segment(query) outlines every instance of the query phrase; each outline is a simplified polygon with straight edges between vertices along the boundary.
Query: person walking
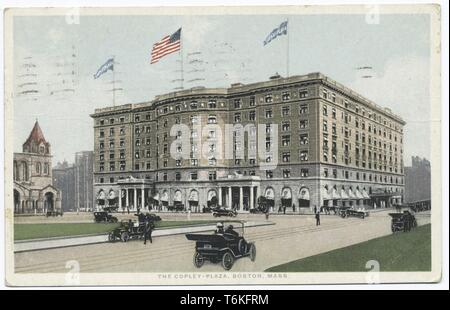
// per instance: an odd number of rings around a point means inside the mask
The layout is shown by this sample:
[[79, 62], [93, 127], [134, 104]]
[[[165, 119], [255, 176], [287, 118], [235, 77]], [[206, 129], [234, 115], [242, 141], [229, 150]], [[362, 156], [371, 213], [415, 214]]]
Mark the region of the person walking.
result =
[[148, 216], [145, 216], [144, 236], [144, 245], [146, 245], [147, 239], [152, 243], [152, 231], [154, 227], [154, 223], [153, 222], [150, 218], [150, 216], [146, 215]]
[[315, 215], [316, 222], [316, 226], [320, 226], [320, 212], [316, 212]]

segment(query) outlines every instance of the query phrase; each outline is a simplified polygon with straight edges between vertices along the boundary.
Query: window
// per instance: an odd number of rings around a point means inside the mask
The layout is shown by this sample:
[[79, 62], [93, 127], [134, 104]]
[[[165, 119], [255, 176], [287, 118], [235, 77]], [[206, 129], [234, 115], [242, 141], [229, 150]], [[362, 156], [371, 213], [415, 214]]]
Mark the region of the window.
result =
[[291, 174], [290, 169], [283, 169], [283, 178], [290, 178]]
[[137, 151], [135, 153], [135, 158], [138, 159], [140, 158], [140, 153], [141, 152]]
[[290, 144], [290, 135], [283, 135], [282, 138], [282, 146], [289, 146]]
[[300, 129], [304, 129], [308, 127], [308, 120], [300, 120]]
[[266, 170], [266, 178], [268, 179], [272, 179], [273, 177], [273, 171], [269, 170]]
[[190, 108], [194, 110], [198, 108], [198, 103], [195, 101], [194, 101], [190, 103]]
[[192, 172], [190, 175], [190, 179], [193, 180], [197, 180], [198, 179], [198, 175], [197, 172]]
[[181, 179], [181, 173], [180, 172], [176, 172], [175, 175], [175, 179], [176, 181], [180, 181]]
[[273, 111], [270, 109], [269, 109], [265, 111], [265, 117], [268, 118], [272, 118], [273, 116]]
[[265, 96], [265, 102], [268, 103], [269, 103], [273, 102], [273, 98], [272, 94], [269, 94]]
[[324, 105], [323, 108], [323, 116], [328, 116], [328, 109], [326, 105]]
[[151, 114], [147, 114], [146, 113], [145, 118], [147, 121], [151, 120]]
[[323, 174], [325, 178], [328, 178], [329, 176], [329, 172], [328, 168], [324, 168], [324, 174]]
[[336, 109], [334, 108], [332, 108], [332, 118], [335, 119], [336, 119]]
[[337, 178], [337, 169], [334, 169], [332, 170], [333, 178]]
[[99, 137], [102, 138], [104, 137], [104, 130], [103, 129], [99, 131]]
[[302, 114], [307, 114], [308, 112], [308, 105], [306, 104], [301, 104], [299, 108], [299, 113]]
[[300, 176], [303, 177], [308, 177], [309, 175], [309, 169], [303, 168], [300, 170]]
[[282, 161], [285, 162], [290, 162], [290, 152], [283, 152], [282, 155]]
[[124, 123], [125, 119], [124, 117], [120, 117], [120, 123]]
[[288, 122], [283, 122], [282, 127], [282, 131], [289, 131], [290, 129], [290, 123]]
[[217, 122], [217, 117], [215, 116], [210, 115], [209, 117], [208, 115], [208, 121], [207, 119], [208, 124], [216, 124]]
[[289, 106], [286, 106], [282, 107], [282, 115], [283, 117], [291, 115], [290, 114], [290, 108]]
[[332, 93], [331, 98], [332, 102], [334, 102], [335, 104], [336, 100], [336, 94]]
[[299, 93], [299, 97], [302, 98], [307, 98], [308, 96], [308, 91], [306, 90], [300, 90]]
[[135, 146], [140, 146], [141, 145], [140, 140], [141, 139], [136, 139], [135, 144]]
[[198, 159], [191, 159], [191, 166], [198, 166]]
[[176, 105], [175, 107], [175, 111], [178, 112], [182, 111], [181, 110], [181, 106], [180, 105]]
[[135, 122], [139, 122], [140, 120], [140, 116], [139, 115], [135, 115]]
[[110, 169], [108, 170], [112, 171], [115, 171], [115, 163], [114, 162], [110, 162]]
[[250, 111], [249, 114], [249, 121], [254, 121], [256, 117], [256, 115], [255, 111]]
[[216, 108], [217, 105], [216, 100], [209, 100], [208, 103], [208, 107], [211, 108]]
[[181, 165], [181, 160], [177, 159], [175, 162], [176, 167], [180, 167]]
[[104, 125], [104, 120], [101, 120], [99, 121], [100, 125]]
[[109, 147], [112, 148], [114, 148], [114, 144], [115, 146], [114, 141], [110, 141], [109, 143]]
[[250, 106], [255, 106], [256, 104], [255, 96], [251, 96], [249, 102]]
[[300, 161], [307, 161], [308, 159], [308, 151], [306, 150], [301, 150], [300, 153]]
[[282, 100], [285, 101], [290, 100], [290, 93], [288, 92], [283, 92], [282, 95]]
[[328, 99], [328, 94], [327, 90], [323, 89], [322, 93], [322, 97], [325, 99]]
[[234, 116], [234, 122], [236, 123], [240, 123], [241, 121], [241, 113], [235, 113]]
[[121, 127], [119, 131], [120, 136], [121, 135], [124, 135], [125, 133], [125, 128], [123, 127]]
[[323, 131], [327, 132], [328, 130], [327, 121], [325, 120], [323, 120]]
[[308, 134], [300, 134], [300, 143], [301, 145], [305, 145], [308, 144]]
[[235, 99], [234, 102], [234, 108], [236, 109], [241, 108], [242, 104], [241, 105], [241, 100], [239, 99]]
[[216, 180], [217, 178], [217, 173], [214, 171], [210, 171], [208, 174], [208, 179], [211, 180]]

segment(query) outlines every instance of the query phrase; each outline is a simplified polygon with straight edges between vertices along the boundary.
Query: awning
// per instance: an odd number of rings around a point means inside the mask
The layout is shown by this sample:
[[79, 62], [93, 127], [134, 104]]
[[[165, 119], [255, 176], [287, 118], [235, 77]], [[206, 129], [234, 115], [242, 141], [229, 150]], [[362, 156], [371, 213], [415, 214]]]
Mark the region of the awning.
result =
[[161, 201], [167, 202], [169, 200], [169, 196], [167, 191], [164, 191], [162, 195], [161, 196]]
[[284, 199], [292, 199], [292, 195], [291, 190], [290, 188], [284, 188], [282, 191], [282, 193], [281, 198]]
[[110, 191], [108, 197], [108, 199], [112, 200], [116, 198], [116, 195], [114, 191]]
[[153, 196], [153, 200], [158, 201], [159, 201], [160, 197], [159, 199], [159, 193], [157, 193]]
[[349, 189], [348, 191], [348, 195], [349, 199], [356, 199], [356, 197], [352, 190], [353, 189]]
[[364, 197], [359, 190], [360, 189], [356, 189], [355, 194], [356, 194], [356, 198], [359, 199], [366, 199]]
[[306, 188], [302, 188], [300, 191], [299, 195], [299, 199], [308, 200], [310, 200], [309, 190]]
[[181, 190], [180, 192], [179, 190], [175, 192], [174, 197], [174, 201], [182, 201], [182, 195]]
[[340, 199], [342, 198], [340, 196], [335, 188], [333, 188], [331, 192], [331, 199], [335, 200]]
[[369, 195], [367, 193], [365, 189], [363, 189], [362, 194], [363, 198], [366, 199], [371, 199]]
[[349, 197], [345, 191], [346, 190], [342, 189], [340, 195], [342, 200], [343, 199], [349, 199]]
[[326, 188], [322, 188], [322, 199], [325, 200], [330, 200], [331, 198], [331, 197], [328, 192]]
[[271, 188], [267, 188], [265, 192], [265, 197], [270, 200], [274, 200], [274, 190]]
[[97, 199], [102, 200], [104, 200], [106, 198], [105, 195], [104, 191], [103, 190], [99, 192], [97, 198]]
[[188, 201], [198, 201], [198, 192], [194, 190], [192, 192], [191, 190]]

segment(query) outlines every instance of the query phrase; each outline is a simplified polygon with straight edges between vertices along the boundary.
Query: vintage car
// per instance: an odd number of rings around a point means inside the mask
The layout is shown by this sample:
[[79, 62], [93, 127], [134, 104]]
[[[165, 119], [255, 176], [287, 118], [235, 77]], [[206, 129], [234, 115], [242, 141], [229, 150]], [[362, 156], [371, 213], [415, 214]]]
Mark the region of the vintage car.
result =
[[[253, 263], [256, 258], [256, 248], [254, 243], [245, 241], [244, 234], [245, 221], [224, 221], [217, 224], [221, 224], [224, 229], [220, 230], [216, 230], [213, 234], [186, 234], [187, 239], [196, 242], [193, 260], [195, 267], [201, 268], [206, 260], [212, 263], [221, 263], [223, 268], [227, 270], [231, 269], [236, 259], [244, 257], [249, 257]], [[234, 228], [233, 224], [239, 226], [239, 228]]]
[[408, 211], [403, 211], [403, 213], [390, 213], [388, 214], [392, 217], [391, 222], [391, 231], [394, 233], [400, 231], [407, 232], [416, 227], [417, 226], [417, 222], [416, 221], [415, 216]]
[[100, 211], [98, 212], [94, 212], [94, 222], [97, 223], [117, 223], [118, 221], [118, 219], [107, 212], [105, 211]]
[[59, 210], [48, 210], [46, 213], [46, 217], [50, 217], [50, 216], [54, 217], [59, 216], [63, 216], [63, 212]]
[[111, 243], [119, 240], [123, 242], [127, 242], [132, 239], [143, 239], [144, 235], [145, 227], [145, 217], [149, 217], [152, 231], [155, 227], [154, 222], [158, 220], [158, 217], [161, 221], [160, 217], [153, 214], [147, 214], [145, 215], [141, 213], [134, 215], [138, 217], [138, 220], [125, 220], [121, 221], [120, 226], [112, 231], [108, 235], [108, 239]]
[[104, 208], [103, 206], [103, 211], [108, 212], [118, 212], [118, 206], [105, 206]]
[[220, 207], [213, 210], [213, 216], [216, 217], [227, 216], [232, 217], [236, 217], [237, 215], [237, 211], [233, 209], [230, 208], [230, 209]]
[[340, 207], [339, 210], [339, 215], [343, 218], [353, 217], [357, 217], [363, 219], [368, 216], [369, 216], [369, 213], [366, 211], [360, 210], [356, 210], [349, 207]]

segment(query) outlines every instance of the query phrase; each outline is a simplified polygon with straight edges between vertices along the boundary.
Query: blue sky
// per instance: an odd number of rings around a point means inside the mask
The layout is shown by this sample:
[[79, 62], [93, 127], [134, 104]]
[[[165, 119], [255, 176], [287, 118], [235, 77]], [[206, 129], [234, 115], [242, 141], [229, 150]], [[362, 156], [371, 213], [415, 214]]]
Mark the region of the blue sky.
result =
[[[112, 54], [119, 63], [116, 68], [116, 76], [124, 90], [117, 95], [117, 104], [140, 102], [153, 99], [155, 95], [170, 92], [180, 84], [171, 81], [179, 78], [180, 54], [173, 54], [150, 66], [150, 54], [153, 43], [182, 27], [185, 81], [200, 78], [205, 80], [184, 84], [186, 86], [226, 87], [235, 82], [249, 83], [265, 80], [276, 72], [285, 75], [287, 36], [280, 37], [263, 47], [264, 38], [283, 21], [289, 18], [289, 75], [303, 74], [320, 71], [383, 106], [389, 107], [407, 121], [405, 137], [405, 163], [409, 164], [411, 155], [430, 157], [429, 135], [430, 101], [429, 86], [430, 56], [429, 17], [425, 15], [381, 15], [379, 24], [367, 24], [364, 15], [294, 15], [162, 16], [81, 16], [79, 24], [67, 24], [64, 16], [42, 17], [14, 17], [14, 63], [17, 76], [25, 57], [33, 57], [32, 61], [37, 64], [38, 82], [42, 94], [36, 102], [19, 97], [14, 97], [14, 121], [15, 151], [19, 151], [37, 117], [45, 135], [53, 146], [54, 163], [66, 159], [71, 162], [76, 151], [93, 149], [93, 123], [89, 116], [97, 108], [112, 105], [112, 94], [106, 91], [110, 86], [111, 71], [94, 81], [93, 74]], [[75, 65], [77, 74], [74, 94], [62, 96], [49, 96], [49, 89], [60, 80], [56, 74], [61, 71], [55, 65], [58, 59], [69, 59], [73, 45], [77, 55]], [[202, 66], [189, 65], [191, 52], [201, 52]], [[368, 73], [354, 70], [360, 66], [374, 67]], [[188, 72], [194, 69], [205, 70], [194, 74]], [[366, 74], [374, 78], [363, 79]], [[16, 78], [15, 86], [22, 81]]]

